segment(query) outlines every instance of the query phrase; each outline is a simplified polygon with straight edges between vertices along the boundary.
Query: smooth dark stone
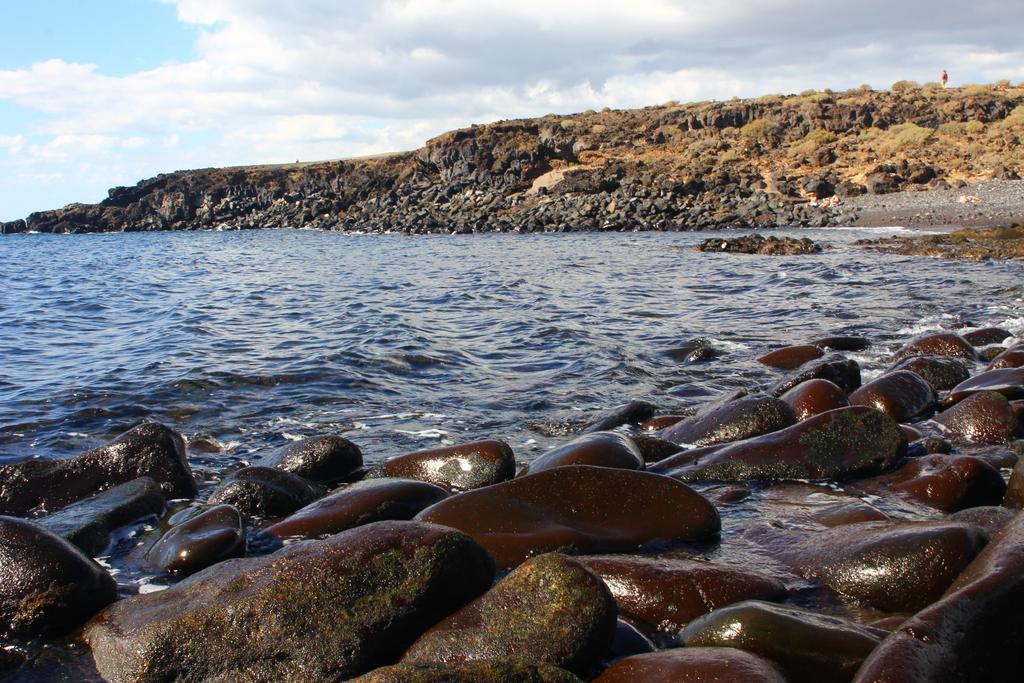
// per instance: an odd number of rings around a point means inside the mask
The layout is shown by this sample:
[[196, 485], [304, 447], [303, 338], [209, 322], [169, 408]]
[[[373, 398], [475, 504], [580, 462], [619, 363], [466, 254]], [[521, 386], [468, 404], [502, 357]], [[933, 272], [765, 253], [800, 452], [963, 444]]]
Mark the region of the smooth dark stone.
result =
[[987, 538], [979, 529], [965, 524], [918, 522], [905, 523], [866, 522], [836, 527], [819, 532], [798, 532], [781, 530], [765, 525], [752, 528], [745, 536], [770, 551], [773, 557], [791, 566], [805, 578], [819, 581], [838, 593], [888, 612], [916, 611], [928, 605], [942, 594], [985, 545]]
[[947, 400], [947, 404], [956, 403], [973, 394], [981, 392], [996, 392], [1002, 394], [1007, 400], [1024, 399], [1024, 366], [1014, 368], [1004, 368], [986, 371], [972, 377], [953, 388]]
[[990, 370], [1020, 367], [1024, 366], [1024, 345], [1016, 345], [1004, 351], [999, 355], [995, 357], [985, 369], [986, 371]]
[[260, 461], [259, 465], [274, 468], [300, 476], [311, 481], [323, 484], [331, 484], [342, 481], [346, 481], [364, 464], [360, 448], [349, 440], [339, 436], [322, 436], [310, 438], [288, 445], [272, 455]]
[[972, 345], [978, 347], [985, 346], [991, 344], [997, 344], [1014, 335], [1008, 331], [1004, 329], [996, 327], [986, 327], [962, 334], [962, 337]]
[[580, 556], [580, 561], [603, 579], [614, 597], [621, 614], [631, 619], [644, 622], [652, 628], [670, 632], [677, 631], [694, 619], [715, 609], [746, 600], [753, 599], [776, 601], [785, 598], [786, 589], [778, 580], [761, 574], [709, 563], [689, 560], [662, 558], [648, 558], [624, 555]]
[[76, 628], [117, 597], [117, 585], [107, 571], [77, 548], [52, 532], [30, 521], [0, 515], [0, 639], [58, 635]]
[[771, 395], [778, 397], [800, 384], [813, 379], [823, 379], [833, 382], [848, 394], [861, 386], [860, 366], [856, 361], [839, 355], [830, 355], [806, 365], [777, 383], [770, 391]]
[[933, 420], [944, 428], [944, 434], [952, 440], [976, 444], [994, 444], [1005, 443], [1013, 438], [1019, 426], [1013, 407], [1002, 394], [994, 392], [983, 392], [973, 394], [934, 417]]
[[970, 360], [977, 360], [977, 355], [973, 346], [961, 336], [950, 333], [938, 333], [921, 336], [907, 343], [894, 354], [894, 361], [899, 361], [912, 356], [944, 356], [962, 358]]
[[797, 418], [789, 405], [780, 399], [764, 395], [751, 395], [735, 398], [730, 397], [702, 408], [696, 415], [686, 418], [661, 432], [661, 438], [679, 444], [703, 446], [732, 442], [776, 431], [794, 424]]
[[862, 405], [875, 408], [885, 413], [898, 422], [908, 422], [932, 414], [936, 405], [936, 395], [931, 386], [921, 377], [914, 372], [900, 370], [887, 373], [864, 385], [849, 395], [850, 405]]
[[701, 542], [717, 539], [720, 528], [719, 515], [711, 503], [684, 484], [670, 478], [645, 472], [585, 466], [568, 466], [548, 470], [483, 489], [455, 495], [421, 512], [416, 519], [458, 528], [470, 534], [488, 550], [501, 568], [514, 566], [533, 554], [550, 550], [572, 551], [577, 553], [629, 551], [681, 542]]
[[352, 680], [352, 683], [582, 683], [581, 679], [563, 669], [547, 664], [531, 664], [512, 659], [494, 659], [485, 661], [444, 664], [431, 663], [425, 664], [399, 664], [380, 668]]
[[908, 371], [917, 374], [937, 392], [950, 390], [970, 377], [970, 371], [965, 362], [957, 358], [928, 356], [912, 356], [901, 361], [892, 368], [893, 371]]
[[187, 461], [184, 442], [177, 432], [156, 423], [146, 423], [129, 430], [111, 443], [66, 460], [33, 459], [10, 465], [0, 466], [0, 514], [24, 515], [40, 509], [54, 511], [117, 485], [148, 476], [158, 483], [169, 498], [193, 498], [198, 490]]
[[229, 505], [217, 505], [170, 529], [146, 552], [146, 559], [155, 566], [167, 572], [186, 575], [193, 573], [227, 559], [241, 556], [245, 550], [245, 535], [242, 518], [238, 510]]
[[465, 535], [443, 527], [407, 522], [379, 522], [316, 541], [301, 541], [269, 556], [224, 561], [167, 589], [122, 600], [106, 609], [89, 623], [84, 632], [101, 675], [112, 683], [142, 680], [220, 681], [335, 680], [352, 678], [394, 661], [423, 631], [485, 591], [492, 584], [494, 568], [485, 551]]
[[675, 414], [671, 415], [666, 415], [656, 416], [644, 421], [640, 426], [640, 430], [649, 432], [654, 431], [660, 431], [672, 425], [689, 416], [690, 415]]
[[802, 345], [782, 348], [764, 355], [756, 359], [761, 364], [774, 368], [784, 370], [793, 370], [812, 360], [816, 360], [824, 355], [823, 349], [815, 345]]
[[941, 454], [932, 454], [911, 460], [896, 471], [857, 482], [857, 488], [868, 492], [882, 495], [893, 492], [906, 499], [949, 513], [981, 505], [999, 505], [1003, 498], [1007, 487], [997, 469], [982, 459], [971, 456], [956, 456]]
[[630, 437], [640, 452], [645, 463], [655, 462], [661, 460], [677, 453], [681, 450], [677, 444], [657, 437], [646, 434], [632, 434]]
[[979, 528], [991, 538], [1017, 515], [1017, 511], [1003, 506], [978, 506], [959, 511], [949, 516], [949, 521], [971, 524]]
[[848, 620], [797, 608], [756, 601], [749, 601], [717, 610], [690, 623], [681, 635], [687, 647], [729, 647], [744, 650], [772, 660], [783, 669], [786, 680], [792, 683], [836, 683], [849, 681], [863, 661], [886, 635], [885, 631], [858, 624]]
[[853, 683], [918, 683], [922, 681], [984, 681], [988, 683], [1017, 683], [1024, 668], [1024, 621], [1020, 618], [1024, 610], [1024, 515], [1019, 514], [1002, 529], [948, 589], [941, 599], [911, 617], [898, 629], [889, 635], [864, 663]]
[[665, 472], [684, 481], [802, 480], [827, 480], [866, 476], [890, 469], [905, 453], [907, 445], [906, 437], [897, 423], [880, 411], [862, 406], [852, 406], [822, 413], [781, 431], [723, 446], [695, 458], [685, 458], [693, 452], [673, 457], [649, 467], [651, 471]]
[[749, 488], [737, 485], [729, 485], [725, 486], [719, 486], [703, 491], [703, 495], [716, 502], [723, 505], [728, 505], [736, 503], [749, 498], [752, 492]]
[[909, 442], [913, 443], [922, 439], [924, 434], [917, 428], [907, 424], [901, 424], [900, 426], [903, 430]]
[[263, 517], [278, 517], [290, 514], [316, 500], [326, 493], [322, 487], [296, 475], [273, 468], [258, 466], [250, 466], [238, 470], [226, 477], [209, 498], [211, 504], [227, 504], [235, 507], [244, 514]]
[[809, 344], [836, 351], [860, 351], [868, 348], [872, 343], [866, 338], [858, 336], [829, 336], [816, 339], [809, 342]]
[[621, 618], [617, 620], [615, 633], [612, 644], [606, 657], [606, 661], [612, 661], [631, 656], [653, 652], [657, 649], [654, 643], [634, 626]]
[[582, 465], [633, 470], [644, 469], [644, 458], [631, 438], [618, 432], [597, 432], [579, 437], [542, 455], [524, 468], [519, 477], [569, 465]]
[[1024, 509], [1024, 458], [1020, 458], [1017, 462], [1012, 471], [1002, 505], [1007, 508], [1015, 510]]
[[266, 528], [267, 532], [278, 537], [300, 536], [311, 537], [335, 533], [373, 522], [387, 520], [409, 520], [426, 508], [448, 497], [448, 490], [426, 482], [407, 479], [384, 478], [366, 480], [345, 487], [304, 507], [288, 517]]
[[367, 478], [385, 477], [418, 480], [456, 491], [468, 490], [492, 485], [515, 477], [516, 464], [512, 448], [501, 440], [482, 440], [459, 445], [420, 451], [398, 456], [388, 460], [374, 468], [367, 474]]
[[607, 413], [597, 418], [584, 428], [583, 433], [609, 431], [625, 425], [637, 425], [654, 416], [659, 408], [653, 404], [640, 400], [635, 400], [624, 405], [616, 407]]
[[850, 405], [847, 395], [842, 389], [832, 382], [822, 379], [812, 379], [799, 384], [782, 395], [780, 399], [785, 402], [792, 408], [797, 419], [801, 421], [818, 414]]
[[634, 656], [617, 661], [608, 668], [596, 679], [596, 683], [787, 683], [777, 665], [768, 660], [740, 649], [726, 647], [687, 647]]
[[90, 556], [96, 555], [109, 544], [112, 531], [149, 515], [159, 515], [165, 507], [164, 493], [156, 482], [147, 476], [114, 487], [92, 497], [72, 504], [56, 512], [36, 520], [40, 524], [77, 547]]
[[513, 657], [525, 662], [553, 664], [581, 676], [586, 676], [600, 663], [611, 646], [616, 626], [616, 605], [603, 582], [574, 559], [555, 553], [549, 553], [526, 561], [486, 593], [428, 630], [406, 652], [401, 661], [407, 663], [449, 663]]

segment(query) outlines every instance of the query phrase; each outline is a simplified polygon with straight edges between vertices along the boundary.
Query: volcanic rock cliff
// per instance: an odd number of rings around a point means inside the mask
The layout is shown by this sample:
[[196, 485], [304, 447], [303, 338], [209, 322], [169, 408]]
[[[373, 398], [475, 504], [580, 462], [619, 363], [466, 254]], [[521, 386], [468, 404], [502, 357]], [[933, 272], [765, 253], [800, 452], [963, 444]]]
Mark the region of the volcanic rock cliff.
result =
[[789, 225], [827, 225], [855, 218], [841, 206], [816, 205], [807, 199], [934, 188], [988, 178], [1016, 179], [1024, 169], [1024, 88], [1003, 84], [952, 89], [902, 82], [881, 93], [864, 87], [842, 93], [810, 91], [795, 96], [770, 95], [750, 100], [661, 105], [637, 110], [610, 110], [481, 125], [443, 134], [416, 151], [355, 160], [181, 171], [110, 190], [108, 198], [95, 205], [75, 204], [0, 225], [0, 233], [125, 231], [311, 227], [351, 231], [456, 232], [649, 229], [662, 230]]

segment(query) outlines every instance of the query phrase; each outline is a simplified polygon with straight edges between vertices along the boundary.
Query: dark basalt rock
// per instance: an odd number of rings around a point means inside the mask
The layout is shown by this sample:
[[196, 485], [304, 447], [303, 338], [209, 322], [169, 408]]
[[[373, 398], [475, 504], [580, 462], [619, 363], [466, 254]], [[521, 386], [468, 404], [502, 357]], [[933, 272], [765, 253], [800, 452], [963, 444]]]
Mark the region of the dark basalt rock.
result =
[[952, 440], [977, 444], [992, 444], [1005, 443], [1013, 438], [1018, 427], [1018, 422], [1012, 406], [999, 392], [982, 392], [971, 395], [950, 408], [935, 416], [933, 420], [944, 428], [945, 435]]
[[458, 528], [471, 535], [491, 553], [500, 568], [512, 567], [534, 554], [550, 550], [570, 550], [577, 553], [596, 552], [636, 551], [639, 547], [663, 545], [678, 542], [699, 542], [717, 539], [721, 527], [718, 513], [708, 501], [684, 484], [667, 477], [643, 472], [585, 466], [568, 466], [548, 470], [483, 489], [459, 494], [437, 504], [419, 514], [417, 519]]
[[892, 368], [893, 371], [909, 371], [918, 375], [936, 391], [947, 391], [953, 388], [970, 377], [970, 372], [965, 362], [957, 358], [930, 356], [912, 356], [901, 361]]
[[268, 527], [266, 532], [279, 537], [297, 536], [312, 537], [335, 533], [373, 522], [387, 520], [409, 520], [421, 511], [448, 497], [450, 493], [445, 489], [426, 482], [407, 479], [382, 478], [362, 481], [343, 488], [306, 506], [288, 517]]
[[146, 558], [150, 563], [164, 571], [184, 575], [191, 574], [224, 560], [244, 555], [246, 538], [242, 518], [238, 510], [229, 505], [217, 505], [170, 529], [147, 551]]
[[485, 591], [493, 580], [493, 565], [483, 550], [464, 534], [446, 528], [407, 522], [379, 522], [319, 540], [298, 542], [270, 556], [224, 561], [168, 589], [122, 600], [108, 608], [89, 623], [84, 632], [101, 675], [113, 683], [141, 680], [249, 681], [264, 680], [332, 680], [352, 678], [394, 661], [427, 628]]
[[550, 469], [570, 465], [587, 465], [601, 467], [635, 470], [644, 469], [644, 458], [631, 438], [623, 434], [615, 432], [598, 432], [579, 437], [559, 447], [554, 448], [527, 465], [520, 473], [520, 477]]
[[801, 421], [818, 414], [839, 408], [849, 406], [849, 401], [845, 392], [839, 387], [830, 381], [822, 379], [812, 379], [797, 385], [782, 395], [780, 399], [788, 404], [793, 410], [797, 420]]
[[906, 437], [897, 423], [880, 411], [862, 406], [852, 406], [819, 414], [786, 429], [732, 444], [682, 453], [650, 466], [651, 471], [667, 473], [684, 481], [711, 481], [780, 480], [790, 479], [813, 480], [845, 479], [874, 474], [890, 469], [904, 456], [907, 446]]
[[534, 664], [545, 663], [555, 665], [582, 676], [589, 674], [601, 661], [611, 646], [616, 626], [616, 604], [602, 581], [577, 561], [556, 553], [549, 553], [532, 559], [522, 564], [489, 591], [427, 631], [406, 651], [402, 661], [406, 663], [452, 663], [510, 657]]
[[686, 647], [630, 657], [616, 662], [609, 667], [596, 679], [594, 683], [713, 683], [717, 682], [756, 683], [787, 683], [777, 666], [770, 661], [745, 651], [728, 647]]
[[769, 255], [793, 255], [822, 253], [822, 246], [807, 238], [799, 238], [770, 236], [766, 238], [758, 234], [754, 234], [735, 238], [712, 238], [704, 240], [693, 248], [697, 251], [704, 252], [735, 253]]
[[640, 452], [645, 463], [655, 462], [666, 458], [677, 453], [681, 450], [677, 444], [657, 437], [644, 434], [632, 434], [630, 437]]
[[1013, 683], [1019, 680], [1024, 664], [1024, 621], [1019, 617], [1024, 610], [1024, 515], [1019, 514], [1000, 531], [938, 601], [917, 613], [886, 638], [864, 663], [853, 683], [916, 683], [922, 681], [985, 681], [989, 683]]
[[114, 486], [147, 476], [156, 481], [169, 498], [190, 498], [196, 495], [196, 485], [186, 459], [185, 446], [181, 436], [172, 430], [156, 423], [146, 423], [130, 430], [108, 444], [67, 460], [28, 460], [16, 464], [0, 466], [0, 514], [24, 515], [39, 509], [54, 511]]
[[852, 392], [861, 386], [860, 366], [856, 361], [837, 355], [830, 355], [808, 364], [779, 382], [771, 389], [770, 394], [777, 397], [782, 395], [801, 383], [814, 379], [823, 379], [833, 382], [848, 394]]
[[956, 357], [971, 360], [977, 360], [977, 354], [973, 346], [965, 339], [958, 335], [950, 333], [937, 333], [921, 336], [907, 343], [894, 354], [893, 361], [900, 361], [911, 356], [937, 356]]
[[347, 439], [339, 436], [322, 436], [305, 439], [289, 445], [259, 462], [261, 466], [271, 467], [300, 476], [311, 481], [323, 484], [331, 484], [349, 479], [363, 464], [362, 452], [358, 446]]
[[727, 399], [712, 404], [702, 409], [695, 415], [679, 422], [663, 431], [660, 438], [679, 444], [705, 446], [737, 441], [779, 430], [794, 424], [796, 417], [791, 407], [780, 399], [763, 395], [750, 395]]
[[1024, 399], [1024, 366], [1015, 368], [1002, 368], [983, 372], [957, 385], [951, 392], [947, 400], [947, 404], [956, 403], [975, 393], [990, 391], [999, 393], [1009, 400]]
[[277, 517], [290, 514], [314, 501], [326, 493], [322, 487], [296, 475], [276, 469], [262, 466], [249, 466], [236, 471], [224, 479], [210, 497], [209, 502], [213, 504], [225, 504], [232, 505], [244, 514], [263, 517]]
[[869, 347], [871, 343], [867, 338], [856, 336], [828, 336], [809, 341], [810, 345], [816, 346], [836, 351], [860, 351]]
[[1015, 518], [1017, 511], [1003, 506], [978, 506], [959, 511], [949, 516], [949, 521], [974, 525], [979, 528], [990, 538]]
[[793, 370], [810, 361], [820, 358], [825, 354], [822, 348], [814, 345], [802, 345], [782, 348], [764, 355], [756, 359], [761, 364], [774, 368], [784, 370]]
[[55, 534], [32, 522], [0, 515], [0, 639], [58, 635], [76, 628], [117, 597], [116, 584], [107, 571], [77, 548]]
[[367, 475], [368, 479], [384, 477], [419, 480], [451, 490], [460, 491], [474, 489], [508, 480], [514, 477], [516, 464], [512, 448], [501, 440], [483, 440], [460, 445], [420, 451], [395, 457], [372, 469]]
[[597, 418], [582, 431], [586, 433], [609, 431], [621, 426], [630, 425], [637, 425], [654, 416], [658, 410], [657, 406], [645, 401], [635, 400], [622, 406], [616, 407], [606, 414]]
[[997, 355], [985, 369], [986, 371], [990, 370], [1020, 367], [1024, 366], [1024, 346], [1020, 345], [1016, 345]]
[[615, 633], [612, 644], [604, 661], [613, 661], [625, 657], [654, 652], [657, 648], [651, 640], [630, 623], [621, 618], [617, 620]]
[[444, 664], [429, 663], [425, 664], [400, 664], [380, 668], [352, 680], [352, 683], [582, 683], [581, 679], [561, 668], [546, 664], [530, 664], [512, 659], [499, 660], [493, 659], [485, 661]]
[[885, 413], [898, 422], [909, 422], [928, 415], [935, 410], [936, 396], [932, 386], [916, 373], [901, 370], [887, 373], [864, 385], [849, 395], [850, 405], [861, 405], [873, 407]]
[[1003, 498], [1007, 487], [997, 469], [982, 459], [971, 456], [954, 456], [942, 454], [932, 454], [911, 460], [896, 471], [858, 482], [857, 487], [861, 490], [882, 495], [893, 492], [906, 499], [949, 513], [981, 505], [999, 505]]
[[928, 605], [942, 594], [985, 545], [987, 538], [980, 530], [964, 524], [863, 522], [841, 526], [814, 533], [783, 531], [764, 525], [751, 529], [746, 536], [772, 552], [772, 556], [791, 566], [805, 578], [817, 580], [840, 594], [889, 612], [915, 611]]
[[692, 415], [693, 413], [689, 415], [679, 414], [656, 416], [644, 421], [640, 426], [641, 430], [647, 432], [655, 432], [660, 431]]
[[887, 634], [883, 631], [840, 618], [797, 608], [756, 601], [749, 601], [717, 610], [690, 623], [681, 636], [687, 647], [720, 647], [741, 649], [772, 660], [782, 668], [786, 679], [792, 683], [844, 683], [852, 677], [861, 663]]
[[987, 327], [968, 332], [962, 335], [964, 339], [974, 346], [979, 347], [991, 344], [999, 344], [1009, 337], [1013, 336], [1012, 333], [1004, 329], [996, 327]]
[[36, 520], [40, 524], [77, 547], [90, 556], [96, 555], [109, 544], [112, 531], [149, 515], [158, 515], [163, 511], [165, 504], [164, 494], [159, 485], [149, 477], [144, 477], [114, 487], [92, 497], [72, 504], [56, 512]]
[[675, 632], [697, 617], [724, 606], [749, 599], [776, 601], [785, 598], [786, 590], [782, 583], [768, 576], [705, 562], [677, 559], [609, 555], [580, 557], [580, 561], [604, 580], [617, 604], [621, 615], [667, 632]]

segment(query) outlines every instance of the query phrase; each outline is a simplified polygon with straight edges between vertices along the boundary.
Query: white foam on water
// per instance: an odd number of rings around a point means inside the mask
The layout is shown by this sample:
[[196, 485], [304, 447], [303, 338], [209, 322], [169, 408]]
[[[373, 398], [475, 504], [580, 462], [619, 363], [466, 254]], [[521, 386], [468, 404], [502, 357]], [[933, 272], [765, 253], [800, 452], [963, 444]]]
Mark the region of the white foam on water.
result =
[[291, 441], [300, 441], [304, 439], [303, 435], [299, 435], [291, 434], [286, 432], [282, 432], [281, 435], [284, 438]]
[[450, 433], [446, 431], [438, 429], [427, 429], [416, 431], [404, 430], [393, 430], [397, 433], [424, 438], [442, 439]]

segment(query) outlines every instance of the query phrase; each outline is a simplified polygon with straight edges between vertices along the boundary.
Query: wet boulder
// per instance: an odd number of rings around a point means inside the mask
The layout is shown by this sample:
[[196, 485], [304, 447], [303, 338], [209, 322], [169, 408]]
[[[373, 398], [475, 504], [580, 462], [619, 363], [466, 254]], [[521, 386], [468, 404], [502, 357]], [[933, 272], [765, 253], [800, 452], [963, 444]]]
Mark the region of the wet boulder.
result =
[[961, 574], [940, 599], [914, 615], [889, 635], [864, 663], [854, 679], [855, 683], [916, 683], [920, 681], [985, 681], [991, 683], [1013, 683], [1019, 680], [1024, 664], [1024, 622], [1020, 619], [1024, 608], [1024, 515], [1017, 514]]
[[1002, 506], [978, 506], [959, 511], [949, 516], [949, 521], [970, 524], [979, 528], [991, 538], [1017, 515], [1017, 510]]
[[1024, 458], [1020, 458], [1014, 467], [1010, 476], [1007, 488], [1002, 505], [1008, 508], [1015, 510], [1024, 509]]
[[710, 683], [718, 682], [769, 683], [787, 683], [777, 665], [768, 660], [740, 649], [728, 647], [685, 647], [629, 657], [613, 663], [596, 679], [595, 683]]
[[908, 371], [917, 374], [937, 392], [950, 390], [970, 377], [970, 371], [965, 362], [959, 358], [928, 356], [912, 356], [901, 361], [892, 368], [893, 371]]
[[604, 580], [616, 601], [620, 614], [634, 620], [639, 620], [654, 628], [668, 632], [676, 632], [697, 617], [724, 606], [750, 599], [777, 601], [785, 597], [786, 589], [778, 580], [764, 575], [735, 568], [690, 560], [662, 558], [649, 558], [624, 555], [580, 556], [579, 561]]
[[0, 639], [58, 635], [76, 628], [117, 597], [117, 586], [107, 571], [77, 548], [47, 529], [26, 520], [0, 516], [0, 566], [2, 573], [0, 584]]
[[244, 555], [246, 538], [242, 518], [238, 510], [229, 505], [219, 505], [208, 509], [183, 522], [172, 527], [145, 553], [146, 560], [163, 571], [183, 575], [191, 574], [224, 560]]
[[326, 680], [349, 679], [395, 661], [420, 634], [485, 591], [493, 581], [493, 565], [484, 551], [465, 535], [451, 529], [409, 522], [379, 522], [316, 541], [301, 541], [269, 556], [224, 561], [163, 591], [136, 596], [111, 605], [88, 624], [84, 632], [101, 676], [113, 683], [141, 680]]
[[426, 482], [409, 479], [382, 478], [366, 480], [347, 486], [306, 506], [282, 520], [266, 528], [267, 533], [280, 537], [298, 536], [313, 537], [335, 533], [373, 522], [387, 520], [409, 520], [421, 511], [448, 497], [450, 493], [445, 489]]
[[487, 486], [511, 479], [515, 476], [516, 463], [512, 449], [507, 443], [499, 440], [483, 440], [459, 445], [419, 451], [391, 458], [368, 472], [367, 478], [383, 477], [419, 480], [451, 490], [462, 491]]
[[797, 385], [779, 397], [792, 408], [798, 422], [818, 414], [850, 405], [846, 392], [830, 381], [822, 379], [812, 379]]
[[147, 516], [160, 514], [166, 505], [163, 490], [150, 477], [144, 477], [114, 487], [87, 499], [73, 503], [56, 512], [36, 520], [40, 524], [77, 547], [90, 556], [96, 555], [109, 544], [112, 531]]
[[635, 470], [644, 469], [644, 458], [634, 442], [629, 436], [616, 432], [596, 432], [581, 436], [542, 455], [524, 468], [520, 476], [569, 465], [587, 465], [601, 467]]
[[824, 355], [822, 348], [814, 345], [802, 345], [786, 347], [763, 355], [755, 360], [766, 366], [782, 370], [793, 370], [812, 360], [816, 360]]
[[546, 664], [529, 664], [513, 659], [490, 659], [492, 660], [455, 663], [400, 664], [380, 668], [354, 679], [350, 683], [582, 683], [580, 678], [558, 667]]
[[869, 406], [884, 412], [898, 422], [909, 422], [928, 415], [934, 411], [936, 403], [935, 391], [924, 379], [915, 373], [901, 370], [887, 373], [864, 385], [849, 395], [850, 404]]
[[658, 432], [692, 415], [693, 413], [688, 414], [677, 414], [656, 416], [644, 421], [640, 426], [641, 431], [648, 432]]
[[871, 343], [867, 338], [859, 336], [826, 336], [810, 341], [809, 344], [835, 351], [860, 351], [869, 347]]
[[981, 458], [970, 456], [954, 456], [942, 454], [934, 454], [912, 459], [894, 472], [857, 482], [857, 489], [880, 495], [894, 493], [905, 499], [949, 513], [982, 505], [999, 505], [1003, 498], [1007, 486], [998, 470]]
[[633, 425], [638, 425], [654, 416], [659, 408], [653, 404], [640, 400], [635, 400], [617, 407], [595, 419], [583, 429], [584, 433], [600, 432], [613, 430], [620, 426]]
[[814, 379], [825, 379], [835, 384], [848, 394], [852, 392], [861, 386], [860, 365], [854, 360], [833, 354], [807, 364], [775, 384], [769, 393], [773, 396], [780, 396], [801, 383]]
[[616, 629], [612, 644], [606, 656], [604, 661], [613, 661], [621, 658], [655, 651], [656, 647], [652, 641], [631, 623], [619, 618], [616, 624]]
[[796, 422], [796, 417], [789, 405], [780, 399], [764, 395], [746, 395], [727, 399], [713, 403], [699, 411], [696, 415], [686, 418], [663, 431], [660, 438], [679, 444], [702, 446], [733, 442], [786, 428]]
[[277, 469], [297, 475], [311, 481], [323, 484], [331, 484], [349, 479], [363, 464], [362, 452], [356, 444], [340, 436], [333, 435], [309, 438], [293, 443], [281, 449], [272, 455], [260, 461], [259, 465]]
[[1018, 344], [1002, 352], [991, 361], [989, 365], [985, 368], [986, 371], [990, 370], [1020, 367], [1024, 366], [1024, 345]]
[[486, 593], [428, 630], [408, 649], [402, 659], [403, 663], [451, 663], [511, 657], [533, 664], [552, 664], [585, 677], [600, 663], [611, 646], [616, 626], [616, 604], [603, 582], [576, 560], [556, 553], [549, 553], [529, 560], [517, 568]]
[[771, 660], [782, 668], [786, 679], [792, 683], [844, 683], [850, 679], [863, 661], [886, 635], [885, 631], [858, 624], [848, 620], [798, 608], [757, 601], [749, 601], [717, 610], [690, 623], [680, 636], [687, 647], [737, 648]]
[[677, 444], [657, 437], [645, 434], [634, 434], [630, 436], [639, 451], [645, 463], [655, 462], [666, 458], [682, 450]]
[[819, 581], [839, 594], [889, 612], [914, 611], [928, 605], [942, 594], [985, 545], [987, 538], [978, 528], [963, 524], [921, 522], [894, 523], [882, 522], [865, 522], [836, 527], [819, 532], [786, 531], [763, 525], [750, 529], [745, 537], [759, 544], [775, 558], [791, 566], [806, 579]]
[[947, 400], [948, 403], [956, 403], [973, 394], [981, 392], [996, 392], [1001, 394], [1009, 400], [1024, 399], [1024, 366], [1015, 368], [1004, 368], [986, 371], [972, 377], [953, 388]]
[[996, 327], [987, 327], [974, 330], [963, 334], [962, 337], [972, 345], [978, 347], [985, 346], [991, 344], [999, 344], [1009, 337], [1013, 336], [1012, 333], [1004, 329]]
[[715, 448], [707, 452], [690, 451], [654, 464], [649, 469], [670, 474], [684, 481], [801, 480], [830, 480], [872, 475], [892, 468], [906, 452], [907, 444], [905, 435], [896, 422], [880, 411], [864, 406], [852, 406], [819, 414], [780, 431]]
[[701, 542], [717, 539], [721, 520], [712, 504], [684, 484], [668, 477], [636, 471], [585, 466], [567, 466], [547, 470], [490, 487], [455, 495], [421, 512], [416, 519], [459, 528], [469, 534], [488, 550], [501, 568], [511, 567], [540, 552], [555, 550], [583, 553], [629, 551], [681, 542]]
[[941, 356], [962, 358], [970, 360], [977, 360], [977, 354], [973, 346], [965, 339], [958, 335], [950, 333], [935, 333], [921, 336], [912, 340], [896, 351], [894, 355], [894, 361], [899, 361], [912, 356]]
[[766, 506], [766, 513], [775, 518], [785, 519], [802, 527], [814, 526], [833, 527], [868, 521], [888, 521], [889, 517], [876, 507], [848, 493], [836, 490], [830, 486], [800, 483], [775, 483], [763, 492], [763, 501]]
[[66, 460], [33, 459], [10, 465], [0, 466], [0, 514], [24, 515], [39, 509], [54, 511], [117, 485], [148, 476], [158, 483], [166, 496], [173, 498], [193, 498], [198, 490], [187, 461], [184, 442], [177, 432], [156, 423], [146, 423], [129, 430], [111, 443]]
[[944, 434], [951, 440], [976, 444], [992, 444], [1005, 443], [1013, 438], [1018, 428], [1018, 421], [1012, 406], [1002, 394], [995, 392], [982, 392], [973, 394], [934, 417], [934, 421], [942, 426]]
[[325, 494], [324, 488], [299, 476], [278, 469], [260, 466], [250, 466], [238, 470], [226, 477], [209, 498], [209, 503], [232, 505], [244, 514], [262, 517], [277, 517], [287, 515], [307, 505]]

